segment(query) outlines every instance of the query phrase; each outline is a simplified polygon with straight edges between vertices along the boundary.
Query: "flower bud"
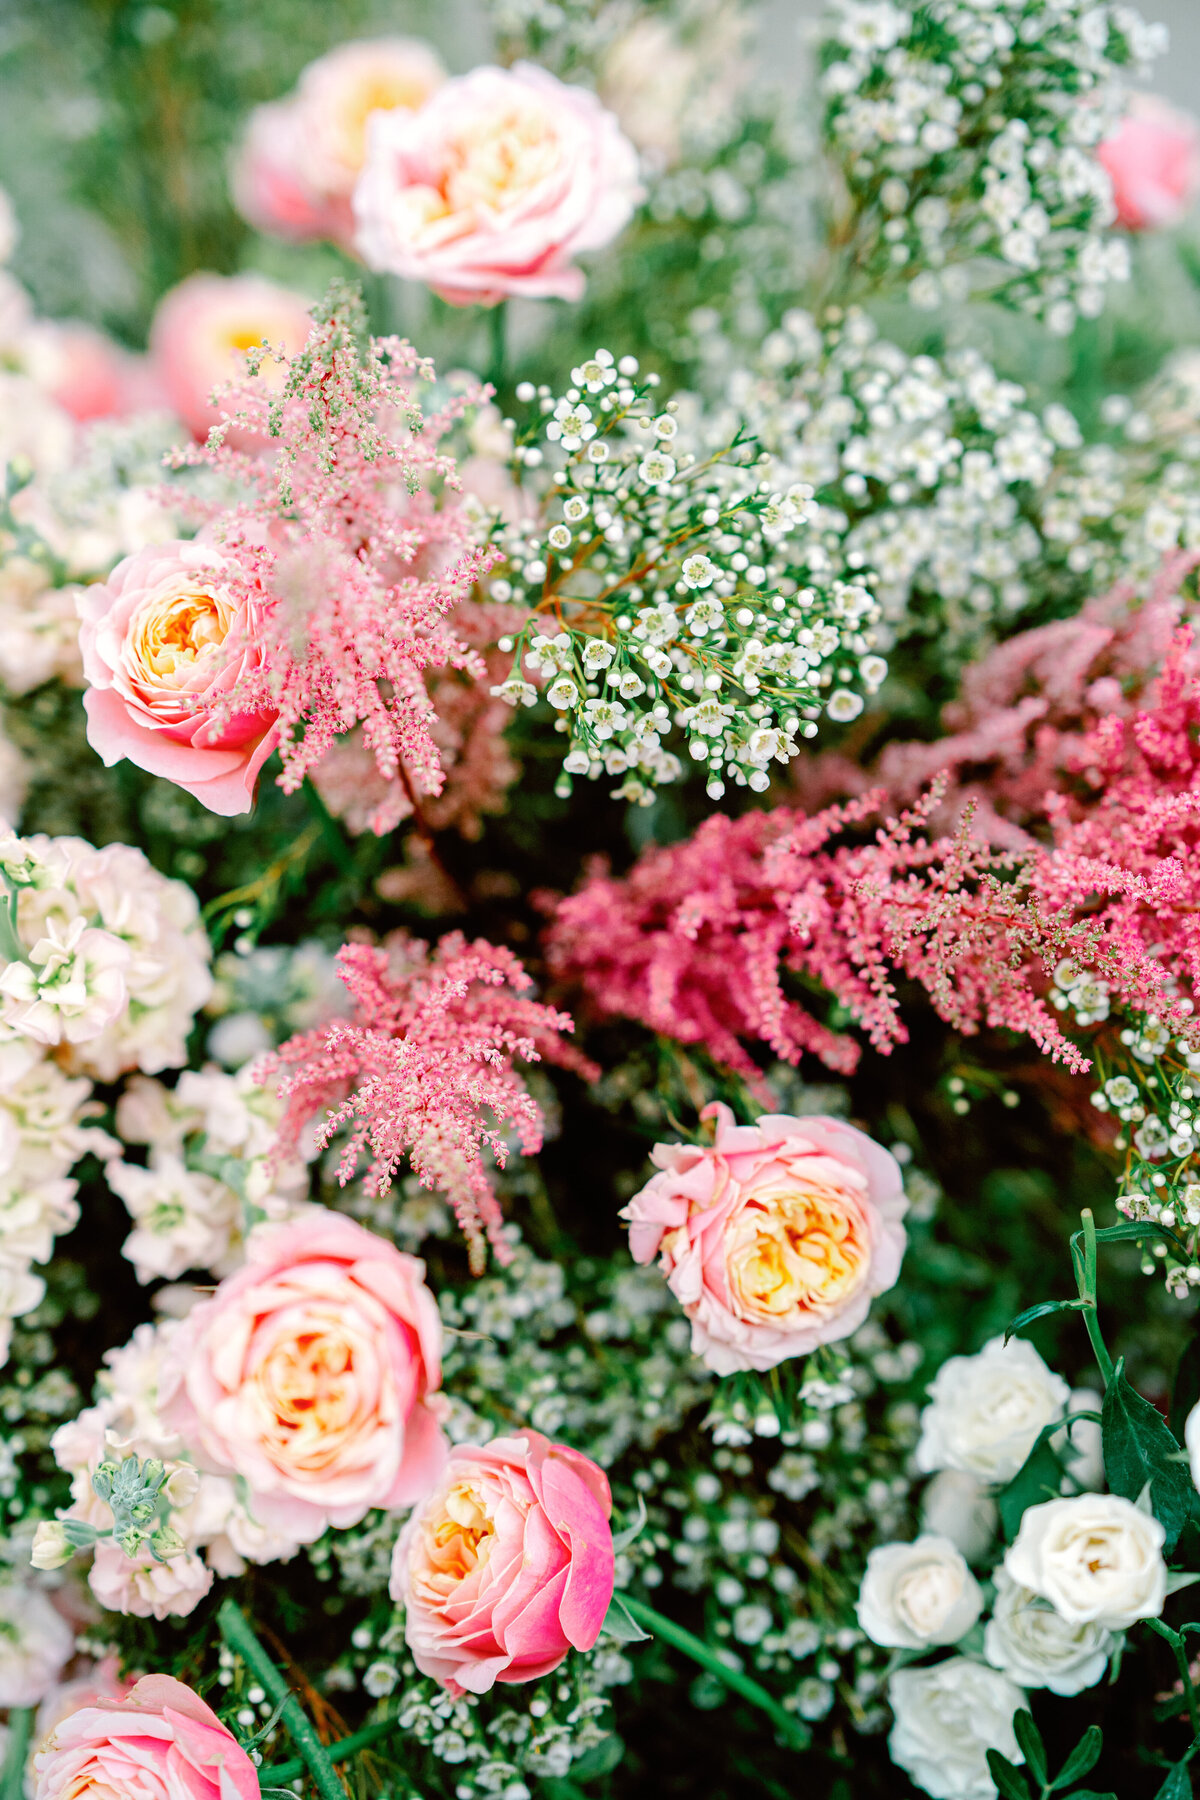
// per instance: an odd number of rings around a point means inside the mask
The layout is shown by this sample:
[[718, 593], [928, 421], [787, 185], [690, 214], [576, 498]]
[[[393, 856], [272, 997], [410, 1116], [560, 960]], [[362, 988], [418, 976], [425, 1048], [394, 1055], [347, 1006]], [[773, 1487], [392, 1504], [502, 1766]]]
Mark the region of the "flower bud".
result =
[[43, 1570], [51, 1570], [64, 1566], [71, 1558], [74, 1551], [59, 1520], [41, 1522], [37, 1527], [31, 1550], [30, 1561], [34, 1567]]

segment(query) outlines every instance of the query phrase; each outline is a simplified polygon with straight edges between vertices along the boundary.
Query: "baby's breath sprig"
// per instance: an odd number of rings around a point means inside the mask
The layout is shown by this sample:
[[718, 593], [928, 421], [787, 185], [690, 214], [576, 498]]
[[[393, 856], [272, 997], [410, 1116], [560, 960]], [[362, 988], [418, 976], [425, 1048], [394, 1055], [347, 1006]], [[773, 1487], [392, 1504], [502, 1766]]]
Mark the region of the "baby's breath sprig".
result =
[[730, 784], [765, 790], [772, 762], [786, 765], [825, 714], [838, 723], [854, 719], [888, 672], [872, 631], [880, 615], [865, 572], [853, 580], [836, 579], [818, 547], [790, 544], [815, 517], [811, 486], [795, 481], [782, 490], [770, 479], [772, 459], [756, 439], [736, 425], [718, 449], [693, 448], [685, 402], [658, 403], [654, 374], [638, 379], [638, 361], [601, 350], [572, 371], [572, 384], [562, 396], [523, 383], [517, 399], [536, 407], [531, 427], [517, 435], [513, 469], [518, 481], [552, 461], [549, 479], [538, 477], [538, 515], [493, 524], [492, 536], [506, 559], [489, 577], [489, 597], [525, 610], [520, 631], [500, 644], [515, 654], [512, 673], [492, 691], [515, 706], [548, 701], [569, 744], [557, 790], [567, 795], [574, 777], [623, 776], [616, 796], [649, 805], [659, 784], [679, 779], [684, 765], [665, 744], [674, 727], [685, 738], [690, 757], [707, 768], [707, 793], [718, 800]]

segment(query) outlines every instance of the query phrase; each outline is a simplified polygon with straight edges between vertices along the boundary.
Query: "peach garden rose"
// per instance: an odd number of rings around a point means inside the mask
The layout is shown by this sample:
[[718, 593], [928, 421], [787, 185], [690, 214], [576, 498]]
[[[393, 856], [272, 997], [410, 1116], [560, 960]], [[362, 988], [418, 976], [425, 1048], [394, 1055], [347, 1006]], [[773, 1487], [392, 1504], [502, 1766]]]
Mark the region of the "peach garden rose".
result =
[[594, 94], [526, 63], [507, 70], [485, 66], [447, 82], [418, 110], [374, 114], [368, 125], [368, 154], [354, 196], [358, 250], [369, 266], [424, 283], [453, 304], [493, 304], [510, 295], [579, 299], [584, 278], [573, 262], [577, 253], [603, 248], [626, 226], [640, 197], [636, 152]]
[[355, 1525], [370, 1509], [409, 1506], [429, 1490], [445, 1463], [446, 1445], [440, 1424], [441, 1328], [437, 1306], [424, 1279], [424, 1264], [344, 1216], [314, 1205], [285, 1224], [258, 1225], [247, 1240], [245, 1264], [191, 1311], [171, 1341], [160, 1386], [160, 1414], [205, 1470], [244, 1481], [248, 1511], [258, 1523], [302, 1543], [315, 1540], [327, 1527]]
[[605, 1473], [585, 1456], [530, 1430], [480, 1446], [455, 1446], [438, 1486], [405, 1526], [394, 1551], [390, 1593], [405, 1609], [406, 1640], [418, 1668], [455, 1695], [487, 1692], [496, 1683], [534, 1681], [557, 1667], [572, 1649], [587, 1650], [596, 1642], [613, 1594], [614, 1554], [610, 1525], [611, 1497]]
[[[151, 364], [165, 399], [196, 437], [203, 439], [224, 415], [210, 400], [213, 389], [245, 374], [244, 353], [264, 342], [293, 356], [304, 348], [310, 327], [309, 302], [301, 295], [253, 273], [229, 277], [197, 271], [168, 292], [159, 303], [150, 330]], [[280, 388], [287, 375], [282, 365], [270, 357], [263, 361], [260, 374], [269, 386]], [[230, 440], [237, 442], [240, 435], [235, 427]]]
[[137, 1800], [258, 1800], [259, 1784], [256, 1767], [229, 1730], [191, 1689], [168, 1675], [154, 1674], [140, 1679], [123, 1699], [96, 1697], [58, 1721], [33, 1761], [37, 1779], [33, 1800], [83, 1800], [83, 1796], [137, 1796]]
[[1200, 190], [1200, 124], [1154, 94], [1135, 94], [1117, 130], [1099, 146], [1097, 156], [1111, 178], [1118, 222], [1131, 231], [1147, 231], [1175, 226], [1185, 217]]
[[89, 741], [108, 767], [125, 759], [184, 788], [216, 814], [233, 815], [250, 810], [259, 773], [276, 745], [275, 716], [261, 712], [225, 711], [221, 703], [239, 679], [262, 660], [256, 628], [263, 604], [245, 596], [249, 585], [236, 562], [215, 547], [191, 540], [147, 547], [118, 564], [106, 581], [80, 590], [80, 646], [88, 689], [84, 701]]
[[719, 1375], [747, 1369], [763, 1370], [850, 1334], [863, 1322], [873, 1298], [897, 1280], [906, 1240], [902, 1220], [906, 1206], [899, 1167], [892, 1155], [855, 1127], [835, 1118], [764, 1115], [752, 1126], [737, 1126], [729, 1107], [715, 1102], [701, 1115], [717, 1120], [713, 1145], [657, 1145], [651, 1157], [660, 1170], [626, 1207], [632, 1257], [641, 1264], [658, 1257], [669, 1284], [692, 1323], [692, 1349]]

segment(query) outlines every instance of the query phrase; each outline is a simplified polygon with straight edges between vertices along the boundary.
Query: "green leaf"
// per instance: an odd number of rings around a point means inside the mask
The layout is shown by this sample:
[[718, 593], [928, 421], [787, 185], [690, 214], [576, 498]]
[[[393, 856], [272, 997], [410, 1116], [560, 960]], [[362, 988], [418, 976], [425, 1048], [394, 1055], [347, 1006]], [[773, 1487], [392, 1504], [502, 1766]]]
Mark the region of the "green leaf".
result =
[[610, 1733], [572, 1762], [571, 1773], [573, 1779], [586, 1781], [610, 1773], [618, 1767], [624, 1757], [625, 1747], [622, 1738], [615, 1733]]
[[1049, 1443], [1049, 1437], [1062, 1428], [1061, 1422], [1056, 1422], [1040, 1434], [1025, 1462], [1012, 1479], [999, 1493], [996, 1498], [1005, 1537], [1011, 1543], [1016, 1537], [1023, 1514], [1029, 1507], [1058, 1497], [1063, 1473], [1062, 1465]]
[[989, 1770], [999, 1793], [1006, 1800], [1030, 1800], [1030, 1790], [1015, 1766], [994, 1749], [988, 1749], [986, 1753]]
[[1031, 1713], [1024, 1708], [1015, 1713], [1013, 1721], [1014, 1731], [1028, 1767], [1039, 1787], [1045, 1786], [1047, 1780], [1048, 1770], [1044, 1745]]
[[1079, 1789], [1071, 1796], [1071, 1800], [1118, 1800], [1118, 1796], [1110, 1790], [1102, 1792], [1090, 1789]]
[[1186, 1460], [1182, 1460], [1179, 1445], [1155, 1407], [1135, 1391], [1124, 1376], [1124, 1362], [1119, 1360], [1105, 1395], [1102, 1410], [1102, 1445], [1106, 1473], [1111, 1491], [1136, 1502], [1148, 1482], [1153, 1513], [1166, 1530], [1165, 1550], [1170, 1553], [1188, 1519], [1192, 1503], [1193, 1486]]
[[630, 1643], [649, 1641], [651, 1634], [642, 1629], [628, 1610], [619, 1594], [614, 1593], [601, 1628], [601, 1633], [620, 1643]]
[[1186, 1343], [1180, 1356], [1173, 1383], [1169, 1417], [1171, 1429], [1181, 1438], [1187, 1417], [1200, 1399], [1200, 1333], [1195, 1333]]
[[1099, 1758], [1102, 1749], [1103, 1735], [1099, 1726], [1093, 1724], [1070, 1753], [1058, 1774], [1050, 1784], [1052, 1789], [1064, 1788], [1089, 1773]]
[[1170, 1769], [1164, 1782], [1155, 1796], [1155, 1800], [1193, 1800], [1193, 1789], [1188, 1764], [1180, 1761]]
[[1071, 1300], [1043, 1301], [1027, 1308], [1008, 1324], [1003, 1338], [1006, 1343], [1027, 1325], [1040, 1318], [1067, 1311], [1082, 1310], [1091, 1303], [1083, 1299], [1076, 1298]]
[[613, 1534], [613, 1553], [618, 1554], [634, 1541], [647, 1524], [648, 1516], [643, 1495], [637, 1494], [638, 1516], [621, 1530]]
[[[1147, 1219], [1143, 1221], [1124, 1221], [1120, 1224], [1097, 1230], [1095, 1236], [1098, 1244], [1122, 1241], [1133, 1241], [1159, 1236], [1177, 1249], [1187, 1261], [1191, 1259], [1191, 1251], [1176, 1234], [1159, 1221]], [[1073, 1234], [1072, 1244], [1083, 1242], [1083, 1232]]]

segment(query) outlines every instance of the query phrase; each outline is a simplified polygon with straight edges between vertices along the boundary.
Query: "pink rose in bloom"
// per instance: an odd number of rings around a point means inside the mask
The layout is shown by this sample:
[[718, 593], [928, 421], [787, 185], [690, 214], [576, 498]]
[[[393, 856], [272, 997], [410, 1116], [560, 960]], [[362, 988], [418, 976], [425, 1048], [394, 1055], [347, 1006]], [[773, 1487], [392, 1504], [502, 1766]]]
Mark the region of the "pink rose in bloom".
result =
[[283, 100], [255, 109], [233, 167], [233, 193], [238, 210], [254, 227], [295, 241], [328, 238], [350, 247], [355, 233], [351, 197], [365, 158], [367, 123], [375, 112], [418, 108], [446, 79], [444, 68], [430, 46], [406, 37], [391, 37], [343, 44], [307, 66], [294, 93]]
[[258, 1226], [247, 1241], [247, 1263], [190, 1312], [170, 1342], [160, 1388], [160, 1416], [210, 1472], [239, 1477], [247, 1486], [247, 1508], [258, 1523], [300, 1542], [312, 1542], [329, 1526], [350, 1527], [372, 1509], [410, 1505], [426, 1493], [440, 1474], [447, 1452], [439, 1420], [441, 1326], [436, 1304], [424, 1280], [424, 1264], [342, 1215], [314, 1206], [286, 1224]]
[[236, 683], [263, 662], [258, 627], [265, 601], [245, 597], [253, 588], [234, 560], [212, 545], [179, 540], [143, 549], [119, 563], [106, 582], [89, 586], [79, 593], [80, 646], [88, 689], [84, 699], [88, 740], [108, 767], [125, 759], [184, 788], [213, 812], [230, 817], [251, 809], [258, 775], [278, 740], [274, 713], [223, 710], [222, 703]]
[[651, 1155], [660, 1171], [624, 1210], [634, 1260], [646, 1264], [658, 1256], [669, 1284], [692, 1322], [692, 1348], [717, 1374], [770, 1367], [852, 1334], [867, 1315], [871, 1299], [896, 1283], [907, 1239], [901, 1222], [906, 1206], [899, 1167], [892, 1155], [859, 1130], [835, 1118], [763, 1115], [753, 1126], [737, 1126], [729, 1108], [717, 1103], [701, 1115], [717, 1119], [714, 1145], [657, 1145]]
[[77, 1709], [57, 1725], [45, 1746], [34, 1759], [36, 1781], [35, 1800], [83, 1800], [83, 1796], [136, 1796], [138, 1800], [258, 1800], [259, 1784], [256, 1768], [234, 1737], [190, 1688], [169, 1676], [155, 1673], [138, 1681], [124, 1699], [100, 1698]]
[[1129, 110], [1116, 132], [1098, 146], [1097, 156], [1112, 180], [1118, 223], [1135, 232], [1176, 225], [1190, 209], [1200, 185], [1200, 128], [1195, 120], [1152, 94], [1134, 95]]
[[485, 66], [445, 83], [419, 111], [376, 114], [369, 122], [367, 159], [354, 194], [358, 249], [369, 266], [425, 283], [452, 304], [494, 304], [509, 295], [579, 299], [585, 286], [574, 255], [606, 245], [626, 226], [641, 195], [635, 150], [594, 94], [526, 63], [507, 71]]
[[405, 1608], [406, 1641], [419, 1668], [454, 1695], [486, 1692], [496, 1683], [536, 1680], [561, 1664], [571, 1648], [587, 1650], [597, 1641], [614, 1589], [610, 1488], [602, 1470], [582, 1454], [528, 1431], [482, 1446], [455, 1446], [438, 1486], [405, 1527], [395, 1548], [389, 1591]]
[[[305, 347], [310, 326], [309, 303], [300, 295], [252, 273], [230, 277], [200, 272], [188, 277], [161, 299], [150, 329], [151, 359], [165, 399], [197, 438], [205, 438], [210, 428], [222, 421], [222, 411], [211, 403], [212, 389], [245, 374], [244, 352], [264, 342], [293, 356]], [[270, 387], [279, 389], [287, 376], [282, 364], [266, 357], [259, 372]], [[229, 441], [237, 442], [241, 434], [234, 430]]]
[[100, 1700], [121, 1700], [127, 1696], [133, 1685], [132, 1680], [123, 1680], [119, 1677], [117, 1656], [110, 1655], [84, 1673], [56, 1687], [39, 1705], [35, 1725], [35, 1748], [44, 1742], [63, 1721], [82, 1707], [92, 1705]]
[[37, 320], [30, 328], [23, 344], [30, 376], [79, 423], [106, 417], [120, 417], [164, 403], [146, 359], [136, 357], [87, 322]]

